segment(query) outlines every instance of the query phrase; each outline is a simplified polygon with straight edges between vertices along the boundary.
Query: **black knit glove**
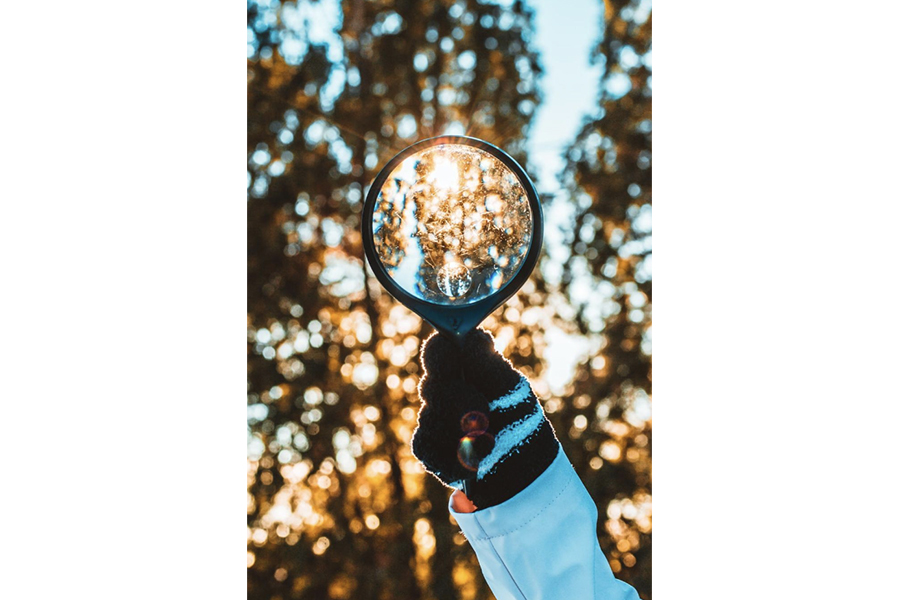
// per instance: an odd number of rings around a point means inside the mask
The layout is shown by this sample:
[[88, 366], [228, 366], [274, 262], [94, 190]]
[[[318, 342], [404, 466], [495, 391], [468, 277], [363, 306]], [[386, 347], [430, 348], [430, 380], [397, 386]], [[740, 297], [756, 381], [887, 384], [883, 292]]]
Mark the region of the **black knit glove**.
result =
[[557, 455], [559, 444], [527, 379], [495, 350], [492, 335], [479, 329], [467, 334], [462, 351], [450, 340], [436, 333], [422, 344], [421, 358], [425, 373], [419, 384], [419, 394], [422, 404], [412, 442], [412, 452], [429, 471], [449, 487], [463, 490], [479, 510], [496, 505], [512, 497], [529, 485], [548, 467]]

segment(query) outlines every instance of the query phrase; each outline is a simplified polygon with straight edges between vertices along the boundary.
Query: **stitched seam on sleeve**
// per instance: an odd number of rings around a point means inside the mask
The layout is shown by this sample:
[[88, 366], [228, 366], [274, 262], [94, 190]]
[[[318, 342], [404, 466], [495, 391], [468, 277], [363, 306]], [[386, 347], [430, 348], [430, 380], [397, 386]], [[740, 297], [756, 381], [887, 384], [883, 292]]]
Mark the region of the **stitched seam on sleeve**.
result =
[[491, 540], [492, 538], [488, 537], [483, 540], [487, 541], [497, 560], [504, 568], [508, 575], [510, 580], [523, 600], [528, 600], [518, 583], [513, 576], [512, 573]]
[[571, 475], [569, 480], [560, 490], [555, 497], [551, 500], [539, 511], [529, 519], [513, 529], [496, 535], [486, 537], [480, 539], [489, 540], [508, 535], [524, 527], [532, 521], [537, 518], [559, 498], [567, 489], [572, 483]]
[[481, 537], [476, 539], [470, 540], [470, 544], [473, 544], [477, 542], [486, 542], [497, 562], [502, 565], [509, 578], [519, 595], [521, 600], [528, 600], [518, 583], [513, 576], [512, 573], [491, 540], [487, 535], [480, 521], [476, 518], [474, 522], [480, 531], [485, 537]]

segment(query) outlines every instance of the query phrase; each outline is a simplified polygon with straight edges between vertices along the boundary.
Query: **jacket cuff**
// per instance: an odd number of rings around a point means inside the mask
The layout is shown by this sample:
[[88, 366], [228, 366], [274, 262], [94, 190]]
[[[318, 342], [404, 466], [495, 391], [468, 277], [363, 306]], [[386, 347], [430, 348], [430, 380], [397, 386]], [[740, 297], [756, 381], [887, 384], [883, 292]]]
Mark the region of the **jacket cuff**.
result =
[[556, 456], [547, 468], [523, 490], [511, 498], [499, 504], [470, 513], [458, 513], [448, 504], [449, 510], [468, 540], [475, 541], [502, 536], [522, 527], [535, 518], [552, 505], [572, 483], [581, 482], [557, 441], [556, 448]]

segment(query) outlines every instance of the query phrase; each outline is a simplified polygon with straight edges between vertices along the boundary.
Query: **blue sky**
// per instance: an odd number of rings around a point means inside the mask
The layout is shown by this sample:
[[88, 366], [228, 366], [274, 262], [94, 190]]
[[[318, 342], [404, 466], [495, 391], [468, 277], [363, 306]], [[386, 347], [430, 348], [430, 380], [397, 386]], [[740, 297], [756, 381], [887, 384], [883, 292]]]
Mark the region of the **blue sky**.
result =
[[[600, 35], [601, 3], [597, 0], [531, 0], [528, 4], [535, 9], [535, 45], [540, 53], [544, 71], [541, 83], [544, 96], [528, 139], [529, 160], [539, 191], [543, 195], [559, 190], [558, 174], [563, 168], [562, 151], [575, 137], [584, 118], [596, 114], [600, 68], [590, 65], [589, 57]], [[552, 391], [558, 391], [571, 379], [575, 364], [585, 359], [589, 344], [582, 338], [568, 335], [555, 327], [545, 331], [548, 345], [545, 355], [548, 370], [543, 374]], [[545, 248], [558, 266], [566, 259], [562, 253], [562, 236], [569, 227], [571, 204], [556, 203], [548, 208], [545, 203]], [[553, 266], [545, 264], [545, 276], [554, 280]]]
[[540, 191], [553, 191], [558, 189], [557, 175], [564, 165], [559, 155], [563, 148], [573, 140], [584, 118], [596, 112], [600, 68], [589, 64], [589, 56], [600, 34], [601, 3], [597, 0], [530, 0], [529, 5], [535, 8], [536, 46], [540, 52], [544, 71], [542, 82], [544, 101], [539, 107], [533, 129], [529, 138], [529, 154]]

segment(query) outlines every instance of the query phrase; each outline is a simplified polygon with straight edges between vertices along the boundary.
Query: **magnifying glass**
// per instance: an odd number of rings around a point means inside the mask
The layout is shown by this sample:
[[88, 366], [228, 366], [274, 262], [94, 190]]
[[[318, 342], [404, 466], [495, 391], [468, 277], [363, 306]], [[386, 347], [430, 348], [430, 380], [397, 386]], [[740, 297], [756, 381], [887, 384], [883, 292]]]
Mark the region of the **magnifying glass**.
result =
[[438, 331], [461, 344], [462, 338], [523, 285], [533, 271], [542, 247], [543, 217], [536, 190], [524, 170], [505, 152], [482, 140], [461, 136], [443, 136], [418, 142], [397, 154], [380, 170], [367, 194], [362, 217], [363, 244], [366, 257], [378, 280], [394, 298], [434, 326]]

